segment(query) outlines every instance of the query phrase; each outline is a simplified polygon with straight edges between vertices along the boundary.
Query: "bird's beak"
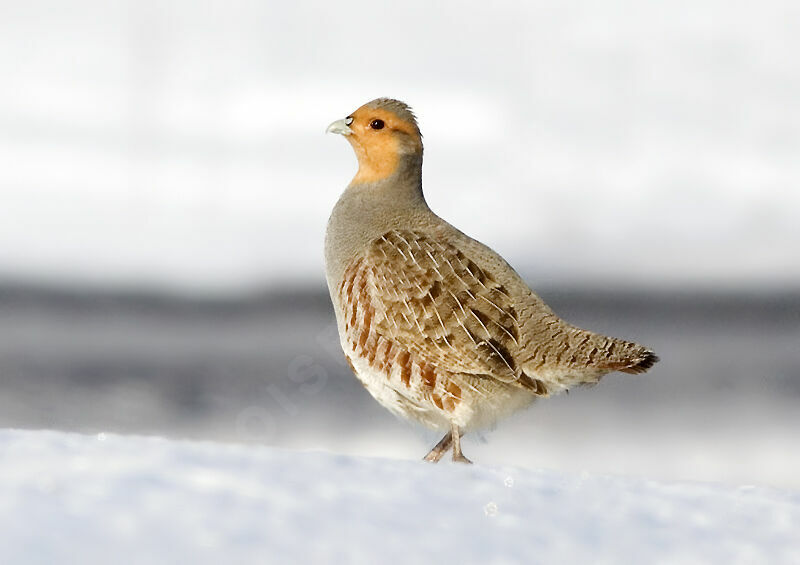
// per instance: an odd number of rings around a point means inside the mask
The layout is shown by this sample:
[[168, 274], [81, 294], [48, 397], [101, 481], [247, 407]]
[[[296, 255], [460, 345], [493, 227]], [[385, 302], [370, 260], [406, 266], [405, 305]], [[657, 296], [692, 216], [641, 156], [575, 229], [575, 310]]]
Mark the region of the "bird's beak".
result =
[[325, 133], [332, 133], [345, 135], [349, 135], [353, 133], [353, 130], [348, 126], [346, 122], [347, 118], [335, 121], [328, 126]]

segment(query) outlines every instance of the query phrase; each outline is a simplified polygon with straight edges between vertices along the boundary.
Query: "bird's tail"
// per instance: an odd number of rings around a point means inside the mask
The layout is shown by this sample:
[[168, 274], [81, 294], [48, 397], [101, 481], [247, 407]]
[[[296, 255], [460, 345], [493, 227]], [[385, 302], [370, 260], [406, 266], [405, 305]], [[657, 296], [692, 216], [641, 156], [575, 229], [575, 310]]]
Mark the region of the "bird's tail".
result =
[[[545, 369], [554, 371], [560, 376], [556, 379], [563, 386], [597, 383], [605, 374], [616, 371], [632, 374], [644, 373], [652, 367], [659, 359], [651, 349], [636, 343], [595, 333], [572, 326], [545, 325], [545, 329], [551, 329], [555, 335], [548, 342], [549, 348], [533, 346], [534, 355], [520, 365], [525, 375], [534, 377]], [[540, 395], [539, 388], [522, 382], [527, 387]]]
[[599, 347], [597, 353], [594, 357], [594, 365], [598, 368], [610, 371], [618, 371], [630, 374], [641, 374], [652, 368], [659, 359], [653, 351], [645, 346], [615, 338], [607, 338], [602, 347]]

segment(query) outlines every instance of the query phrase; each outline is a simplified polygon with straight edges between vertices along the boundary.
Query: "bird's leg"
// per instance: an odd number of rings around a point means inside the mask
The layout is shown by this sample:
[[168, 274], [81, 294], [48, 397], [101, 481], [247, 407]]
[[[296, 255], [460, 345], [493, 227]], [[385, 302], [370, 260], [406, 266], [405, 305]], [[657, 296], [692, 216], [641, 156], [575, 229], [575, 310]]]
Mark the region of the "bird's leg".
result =
[[456, 462], [471, 464], [473, 462], [465, 457], [461, 451], [460, 440], [462, 433], [458, 426], [453, 423], [452, 428], [451, 435], [453, 439], [453, 461]]
[[453, 442], [452, 432], [448, 432], [425, 457], [424, 460], [433, 463], [437, 463], [450, 448]]

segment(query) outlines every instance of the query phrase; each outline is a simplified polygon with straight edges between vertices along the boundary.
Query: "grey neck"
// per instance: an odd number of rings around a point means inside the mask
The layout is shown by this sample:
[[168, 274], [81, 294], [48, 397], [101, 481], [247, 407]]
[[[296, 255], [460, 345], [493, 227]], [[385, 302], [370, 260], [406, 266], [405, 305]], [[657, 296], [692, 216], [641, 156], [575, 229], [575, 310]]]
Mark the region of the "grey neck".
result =
[[406, 204], [416, 206], [425, 202], [422, 189], [422, 155], [409, 155], [403, 157], [398, 164], [397, 170], [390, 176], [380, 181], [368, 183], [352, 183], [348, 186], [347, 191], [359, 192], [370, 195], [370, 198], [377, 200], [386, 199], [398, 206], [402, 206]]
[[423, 195], [421, 176], [422, 155], [405, 157], [394, 174], [378, 182], [350, 184], [339, 199], [331, 214], [326, 235], [326, 262], [328, 266], [329, 284], [337, 284], [348, 261], [362, 252], [370, 242], [393, 229], [408, 229], [420, 218], [431, 214]]

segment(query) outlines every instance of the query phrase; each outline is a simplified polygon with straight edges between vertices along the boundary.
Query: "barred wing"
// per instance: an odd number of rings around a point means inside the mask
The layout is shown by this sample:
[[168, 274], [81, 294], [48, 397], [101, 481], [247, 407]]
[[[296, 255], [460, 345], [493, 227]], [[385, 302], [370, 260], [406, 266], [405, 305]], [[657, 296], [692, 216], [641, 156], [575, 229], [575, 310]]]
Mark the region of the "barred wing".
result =
[[[367, 321], [378, 335], [417, 355], [426, 361], [450, 372], [483, 375], [507, 382], [515, 381], [522, 375], [517, 365], [520, 331], [518, 315], [511, 298], [504, 287], [455, 247], [416, 232], [395, 230], [387, 233], [373, 242], [359, 262], [359, 274], [352, 273], [351, 281], [358, 277], [366, 299], [370, 301], [373, 319]], [[345, 295], [350, 295], [355, 285], [351, 282], [349, 292], [345, 289]]]

